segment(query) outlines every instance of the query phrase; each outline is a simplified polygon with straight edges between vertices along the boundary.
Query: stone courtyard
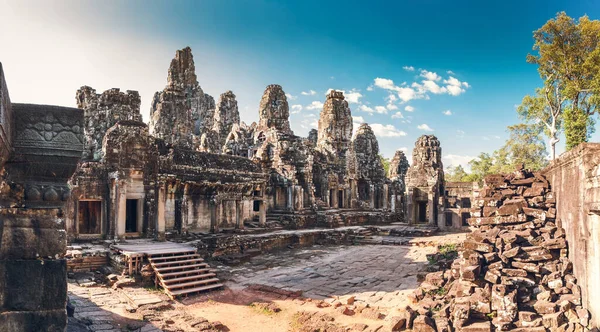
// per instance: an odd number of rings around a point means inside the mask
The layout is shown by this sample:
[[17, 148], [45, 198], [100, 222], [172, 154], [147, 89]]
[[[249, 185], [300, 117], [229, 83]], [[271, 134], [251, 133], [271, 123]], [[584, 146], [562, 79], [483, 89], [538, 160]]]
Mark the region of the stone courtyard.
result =
[[[146, 332], [154, 331], [201, 330], [198, 323], [214, 312], [228, 308], [227, 302], [234, 302], [230, 298], [243, 297], [235, 303], [239, 311], [255, 302], [267, 299], [286, 312], [275, 314], [288, 324], [293, 320], [288, 316], [308, 309], [326, 312], [341, 321], [370, 321], [369, 316], [358, 314], [358, 308], [370, 308], [385, 317], [395, 313], [397, 309], [409, 304], [409, 294], [415, 291], [428, 269], [427, 255], [435, 253], [439, 244], [459, 244], [465, 235], [453, 233], [421, 238], [396, 238], [404, 245], [313, 245], [308, 247], [285, 249], [257, 256], [244, 263], [233, 266], [213, 264], [219, 271], [219, 277], [227, 283], [224, 290], [182, 299], [178, 302], [173, 302], [159, 290], [141, 287], [125, 283], [117, 288], [98, 285], [90, 287], [86, 284], [94, 275], [79, 274], [79, 279], [74, 276], [69, 282], [69, 297], [75, 312], [74, 319], [70, 326], [70, 331], [76, 332], [78, 326], [94, 331], [115, 331], [128, 330]], [[221, 315], [216, 326], [238, 326], [242, 321], [234, 315]], [[245, 319], [251, 325], [264, 318], [262, 314], [249, 310]], [[336, 311], [336, 302], [343, 303], [354, 312], [350, 315]], [[386, 327], [389, 320], [371, 318], [373, 327]], [[167, 307], [168, 316], [154, 316]], [[150, 314], [155, 321], [146, 322]], [[278, 331], [266, 329], [262, 331]]]

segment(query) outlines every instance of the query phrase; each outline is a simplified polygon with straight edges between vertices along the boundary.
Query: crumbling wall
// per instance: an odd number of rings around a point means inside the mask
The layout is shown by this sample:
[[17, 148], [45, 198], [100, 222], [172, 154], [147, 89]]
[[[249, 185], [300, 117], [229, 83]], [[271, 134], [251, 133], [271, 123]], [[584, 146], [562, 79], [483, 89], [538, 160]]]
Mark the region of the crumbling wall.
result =
[[445, 194], [443, 208], [443, 222], [439, 222], [438, 225], [441, 229], [455, 229], [466, 228], [469, 226], [467, 220], [470, 216], [471, 209], [474, 201], [479, 198], [479, 186], [477, 182], [445, 182]]
[[423, 135], [416, 141], [412, 156], [412, 166], [407, 170], [406, 181], [407, 209], [407, 219], [409, 223], [416, 223], [423, 222], [435, 225], [438, 225], [438, 214], [441, 210], [441, 203], [445, 194], [443, 165], [441, 160], [442, 152], [439, 140], [433, 135]]
[[553, 189], [544, 176], [521, 168], [509, 174], [486, 176], [482, 197], [475, 202], [469, 223], [475, 230], [466, 237], [458, 256], [447, 270], [429, 274], [414, 295], [419, 302], [413, 306], [420, 316], [415, 319], [413, 315], [405, 322], [415, 330], [462, 331], [585, 331], [590, 321], [590, 315], [581, 299], [582, 292], [581, 279], [573, 277], [573, 262], [566, 257], [571, 250], [571, 244], [565, 237], [565, 230], [561, 221], [557, 219]]
[[543, 172], [551, 183], [556, 201], [557, 219], [561, 220], [569, 246], [569, 257], [573, 265], [573, 272], [581, 287], [583, 302], [591, 312], [593, 325], [600, 326], [600, 290], [598, 283], [600, 272], [600, 144], [594, 143], [583, 143], [570, 151], [563, 154], [551, 163]]
[[67, 180], [74, 171], [83, 151], [83, 112], [77, 109], [43, 105], [11, 104], [0, 64], [0, 133], [15, 133], [7, 136], [0, 135], [0, 218], [0, 331], [65, 331], [67, 322], [66, 305], [67, 298], [66, 263], [64, 257], [66, 250], [66, 235], [62, 209], [70, 194]]
[[140, 97], [137, 91], [120, 92], [118, 88], [106, 90], [101, 94], [97, 94], [95, 89], [88, 86], [83, 86], [76, 92], [76, 99], [78, 108], [84, 110], [85, 127], [84, 125], [85, 141], [85, 145], [83, 157], [84, 160], [100, 160], [102, 157], [102, 142], [106, 131], [119, 121], [142, 121], [142, 117], [139, 111], [140, 105]]

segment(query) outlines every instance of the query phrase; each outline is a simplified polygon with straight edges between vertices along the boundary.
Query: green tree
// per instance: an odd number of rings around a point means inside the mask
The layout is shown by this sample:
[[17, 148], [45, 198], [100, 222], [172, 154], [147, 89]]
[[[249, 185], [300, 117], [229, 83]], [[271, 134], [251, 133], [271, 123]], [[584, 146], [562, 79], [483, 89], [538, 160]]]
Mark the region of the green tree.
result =
[[451, 166], [448, 166], [445, 172], [445, 180], [449, 182], [458, 182], [467, 181], [468, 174], [461, 165], [455, 166], [449, 165]]
[[548, 21], [539, 29], [534, 32], [534, 44], [533, 49], [538, 54], [526, 56], [528, 62], [538, 65], [538, 72], [544, 83], [542, 90], [544, 96], [551, 96], [545, 105], [563, 119], [566, 141], [566, 148], [570, 149], [580, 143], [586, 141], [594, 130], [594, 121], [591, 117], [597, 110], [600, 100], [600, 78], [597, 74], [600, 70], [600, 20], [591, 20], [585, 15], [577, 21], [560, 11], [555, 18]]
[[517, 165], [524, 164], [528, 168], [534, 170], [539, 170], [543, 168], [548, 164], [546, 148], [544, 141], [541, 135], [543, 127], [539, 125], [517, 124], [507, 128], [509, 132], [509, 138], [502, 147], [490, 154], [482, 152], [474, 159], [469, 162], [471, 173], [462, 177], [462, 181], [476, 181], [482, 183], [485, 176], [490, 174], [507, 173], [514, 171]]
[[390, 159], [383, 157], [383, 155], [379, 154], [379, 157], [383, 166], [386, 176], [389, 174], [390, 164]]
[[548, 165], [546, 146], [541, 136], [541, 127], [537, 125], [518, 124], [508, 127], [509, 134], [509, 138], [503, 147], [499, 150], [500, 155], [505, 154], [506, 158], [506, 162], [502, 162], [506, 168], [502, 171], [507, 172], [513, 171], [517, 165], [522, 164], [533, 170], [540, 170]]
[[523, 99], [521, 104], [517, 109], [519, 116], [528, 123], [539, 124], [544, 126], [543, 131], [548, 138], [551, 149], [551, 158], [555, 160], [556, 154], [556, 145], [559, 141], [558, 135], [562, 126], [562, 117], [565, 99], [561, 94], [558, 88], [549, 84], [542, 89], [538, 88], [534, 96], [527, 95]]

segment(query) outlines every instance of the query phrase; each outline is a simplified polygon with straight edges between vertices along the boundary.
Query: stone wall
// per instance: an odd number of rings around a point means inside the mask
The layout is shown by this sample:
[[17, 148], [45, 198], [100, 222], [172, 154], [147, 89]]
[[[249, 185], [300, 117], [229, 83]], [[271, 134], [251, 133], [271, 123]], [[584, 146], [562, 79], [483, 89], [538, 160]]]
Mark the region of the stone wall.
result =
[[70, 190], [66, 182], [75, 169], [83, 151], [83, 111], [76, 109], [43, 105], [11, 104], [0, 65], [0, 111], [0, 128], [3, 134], [14, 133], [0, 138], [0, 151], [9, 152], [0, 159], [0, 245], [0, 331], [65, 331], [67, 322], [66, 306], [67, 296], [66, 269], [66, 236], [63, 209], [64, 203], [69, 199]]
[[600, 277], [600, 144], [583, 143], [570, 151], [563, 154], [543, 171], [550, 183], [556, 196], [557, 206], [557, 219], [562, 220], [562, 225], [566, 233], [566, 238], [569, 244], [569, 257], [573, 264], [574, 274], [577, 278], [582, 289], [583, 300], [592, 314], [593, 325], [600, 326], [600, 288], [598, 284]]

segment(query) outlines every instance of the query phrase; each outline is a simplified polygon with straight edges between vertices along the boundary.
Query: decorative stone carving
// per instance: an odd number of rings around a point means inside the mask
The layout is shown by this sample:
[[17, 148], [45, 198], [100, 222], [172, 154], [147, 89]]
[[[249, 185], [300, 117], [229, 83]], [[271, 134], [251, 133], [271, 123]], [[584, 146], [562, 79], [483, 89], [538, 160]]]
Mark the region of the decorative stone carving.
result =
[[228, 91], [220, 95], [217, 107], [214, 116], [213, 126], [212, 130], [218, 135], [218, 146], [215, 152], [222, 150], [220, 149], [224, 144], [226, 139], [231, 130], [234, 125], [239, 125], [240, 121], [238, 106], [235, 95], [232, 91]]
[[265, 91], [259, 105], [259, 121], [257, 131], [258, 132], [273, 128], [285, 134], [293, 134], [290, 128], [289, 119], [289, 108], [286, 96], [281, 86], [279, 85], [273, 84], [266, 87]]
[[332, 90], [328, 94], [321, 113], [318, 124], [318, 131], [317, 150], [324, 153], [337, 157], [344, 157], [352, 138], [353, 126], [351, 112], [347, 102], [344, 97], [343, 92]]
[[[442, 154], [439, 140], [433, 135], [423, 135], [416, 141], [412, 156], [412, 166], [407, 170], [406, 181], [406, 185], [408, 204], [408, 208], [407, 213], [409, 222], [427, 222], [433, 224], [437, 224], [438, 214], [442, 212], [442, 208], [440, 204], [443, 200], [445, 194], [444, 185], [444, 176], [443, 165], [441, 159]], [[420, 205], [426, 203], [426, 209]]]
[[188, 149], [196, 148], [195, 144], [198, 140], [193, 137], [199, 136], [213, 126], [214, 106], [214, 99], [204, 94], [197, 81], [191, 48], [187, 47], [176, 52], [176, 56], [172, 61], [168, 73], [167, 85], [163, 91], [155, 93], [152, 103], [150, 114], [150, 133], [154, 136], [164, 140], [167, 144], [176, 145]]
[[[65, 331], [67, 322], [66, 305], [67, 298], [66, 279], [66, 262], [64, 258], [66, 247], [66, 235], [62, 209], [69, 193], [66, 182], [75, 169], [83, 151], [83, 112], [77, 109], [44, 105], [10, 104], [0, 64], [0, 130], [0, 152], [0, 175], [0, 257], [0, 295], [2, 311], [0, 322], [0, 331]], [[11, 148], [8, 137], [15, 137]], [[5, 151], [11, 152], [6, 159]], [[10, 136], [2, 135], [13, 132]]]

